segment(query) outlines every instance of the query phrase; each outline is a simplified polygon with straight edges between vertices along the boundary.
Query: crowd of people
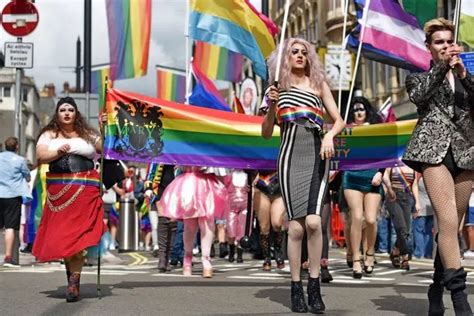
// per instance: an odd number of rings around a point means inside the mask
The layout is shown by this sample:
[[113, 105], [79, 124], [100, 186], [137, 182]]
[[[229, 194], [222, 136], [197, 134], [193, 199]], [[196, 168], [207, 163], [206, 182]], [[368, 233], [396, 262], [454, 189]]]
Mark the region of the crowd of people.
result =
[[[100, 133], [89, 126], [83, 119], [71, 97], [59, 99], [53, 119], [40, 133], [37, 144], [37, 163], [49, 163], [46, 204], [32, 251], [38, 261], [64, 260], [68, 284], [66, 300], [73, 303], [79, 299], [80, 275], [90, 247], [97, 245], [106, 230], [112, 235], [109, 250], [117, 249], [117, 234], [120, 218], [117, 203], [122, 198], [135, 199], [137, 211], [145, 203], [150, 207], [141, 220], [140, 250], [149, 251], [159, 258], [158, 269], [165, 274], [181, 262], [183, 275], [190, 276], [193, 272], [193, 255], [201, 253], [202, 277], [213, 278], [212, 260], [215, 242], [219, 242], [219, 256], [237, 264], [244, 262], [245, 235], [252, 235], [254, 255], [262, 259], [262, 270], [268, 271], [285, 268], [285, 247], [291, 275], [290, 299], [292, 312], [323, 313], [326, 308], [321, 295], [321, 283], [332, 281], [329, 264], [331, 210], [343, 213], [347, 265], [352, 268], [352, 278], [360, 279], [376, 272], [376, 255], [387, 253], [394, 268], [409, 270], [412, 258], [434, 259], [434, 275], [428, 293], [430, 315], [444, 314], [443, 289], [449, 289], [456, 315], [472, 315], [466, 292], [466, 273], [461, 266], [462, 253], [459, 244], [459, 228], [463, 223], [466, 248], [465, 257], [474, 257], [474, 208], [473, 204], [474, 132], [472, 117], [474, 93], [474, 79], [466, 70], [459, 56], [461, 49], [453, 40], [454, 27], [450, 21], [440, 18], [429, 21], [425, 26], [426, 44], [432, 56], [432, 70], [408, 75], [406, 82], [409, 98], [417, 106], [419, 119], [399, 165], [381, 169], [330, 171], [330, 159], [335, 155], [334, 138], [346, 126], [338, 111], [314, 47], [304, 40], [293, 38], [284, 41], [280, 77], [276, 79], [277, 49], [268, 59], [270, 81], [259, 113], [263, 116], [262, 137], [271, 138], [276, 124], [280, 126], [281, 142], [275, 170], [244, 170], [203, 167], [159, 165], [157, 183], [143, 180], [136, 166], [129, 165], [121, 177], [104, 173], [104, 191], [93, 160], [102, 148]], [[14, 154], [19, 144], [13, 137], [5, 142], [6, 152], [0, 154], [0, 160], [13, 167], [0, 170], [0, 225], [6, 229], [6, 250], [5, 265], [12, 264], [12, 232], [19, 229], [20, 221], [15, 212], [21, 206], [21, 196], [28, 197], [23, 182], [29, 180], [30, 174], [23, 161]], [[382, 122], [366, 97], [358, 96], [351, 100], [347, 123], [355, 127]], [[308, 270], [307, 294], [304, 293], [301, 270]], [[323, 130], [325, 112], [333, 124], [330, 130]], [[106, 117], [100, 117], [101, 129], [106, 123]], [[248, 219], [255, 212], [254, 221]]]

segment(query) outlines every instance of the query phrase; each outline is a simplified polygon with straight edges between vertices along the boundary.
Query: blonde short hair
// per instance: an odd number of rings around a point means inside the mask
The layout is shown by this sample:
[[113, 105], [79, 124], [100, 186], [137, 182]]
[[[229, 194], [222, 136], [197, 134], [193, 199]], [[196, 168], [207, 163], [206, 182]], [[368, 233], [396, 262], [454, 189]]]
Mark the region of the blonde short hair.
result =
[[425, 43], [430, 44], [432, 39], [432, 36], [435, 32], [440, 31], [451, 31], [454, 35], [455, 29], [453, 22], [444, 18], [435, 18], [425, 23], [424, 27], [425, 37]]

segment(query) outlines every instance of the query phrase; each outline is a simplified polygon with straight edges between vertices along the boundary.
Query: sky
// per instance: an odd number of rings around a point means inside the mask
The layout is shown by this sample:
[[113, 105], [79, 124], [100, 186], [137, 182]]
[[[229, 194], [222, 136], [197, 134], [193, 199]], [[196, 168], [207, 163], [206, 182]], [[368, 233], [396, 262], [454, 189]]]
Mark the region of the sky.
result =
[[[60, 92], [65, 81], [69, 82], [71, 86], [75, 86], [75, 76], [74, 69], [65, 67], [74, 67], [76, 59], [76, 41], [80, 36], [83, 46], [84, 17], [84, 0], [38, 0], [34, 3], [40, 14], [39, 24], [34, 32], [23, 38], [23, 42], [30, 42], [34, 44], [34, 68], [25, 70], [26, 75], [33, 77], [39, 90], [47, 83], [55, 83], [56, 91]], [[185, 0], [152, 0], [152, 22], [148, 69], [147, 76], [135, 79], [120, 80], [115, 82], [116, 88], [152, 96], [156, 96], [156, 79], [155, 68], [156, 64], [185, 69], [185, 40], [184, 33], [185, 27], [186, 5]], [[105, 63], [109, 63], [108, 33], [105, 0], [92, 0], [92, 65]], [[0, 27], [0, 50], [3, 50], [4, 42], [15, 42], [16, 38], [11, 36]], [[261, 0], [250, 0], [259, 11], [261, 7]], [[4, 7], [10, 0], [0, 0], [0, 10]]]

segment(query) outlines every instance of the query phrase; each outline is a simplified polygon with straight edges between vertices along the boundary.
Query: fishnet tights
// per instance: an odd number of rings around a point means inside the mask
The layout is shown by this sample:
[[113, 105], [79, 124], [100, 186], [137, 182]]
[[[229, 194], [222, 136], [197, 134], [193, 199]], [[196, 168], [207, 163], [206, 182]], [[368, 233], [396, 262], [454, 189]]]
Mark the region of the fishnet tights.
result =
[[460, 262], [460, 251], [458, 241], [458, 233], [459, 227], [467, 208], [471, 192], [473, 175], [473, 171], [464, 171], [455, 178], [451, 174], [444, 164], [434, 166], [425, 166], [422, 171], [427, 192], [437, 218], [439, 232], [438, 239], [438, 249], [440, 253], [441, 260], [445, 269], [458, 269], [461, 267]]

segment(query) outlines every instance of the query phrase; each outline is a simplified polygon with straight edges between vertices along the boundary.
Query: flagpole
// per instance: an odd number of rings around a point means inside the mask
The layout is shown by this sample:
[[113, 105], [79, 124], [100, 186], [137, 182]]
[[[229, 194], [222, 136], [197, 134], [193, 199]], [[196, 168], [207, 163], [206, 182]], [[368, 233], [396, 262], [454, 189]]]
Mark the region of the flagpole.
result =
[[454, 40], [456, 44], [458, 42], [459, 32], [460, 17], [462, 2], [462, 0], [457, 0], [456, 3], [454, 18], [455, 31], [454, 36]]
[[385, 109], [390, 103], [391, 101], [391, 97], [389, 96], [378, 111], [378, 113], [382, 113]]
[[186, 0], [186, 13], [185, 28], [184, 32], [185, 38], [185, 50], [186, 58], [185, 56], [186, 64], [186, 78], [185, 99], [185, 103], [189, 105], [189, 96], [190, 92], [191, 80], [190, 61], [191, 63], [190, 51], [189, 44], [190, 46], [189, 31], [189, 25], [190, 5], [190, 1]]
[[279, 77], [281, 64], [281, 59], [283, 51], [283, 44], [285, 36], [288, 17], [290, 2], [290, 0], [286, 0], [285, 7], [283, 22], [282, 28], [279, 45], [277, 59], [277, 63], [275, 75], [275, 80], [274, 84], [277, 88], [278, 86]]
[[[101, 124], [102, 145], [100, 159], [100, 173], [99, 190], [101, 197], [103, 194], [103, 180], [104, 158], [105, 136], [106, 128]], [[101, 247], [102, 235], [98, 245], [98, 253], [97, 276], [97, 294], [99, 299], [101, 299], [101, 282], [100, 278], [101, 268]], [[104, 94], [104, 98], [101, 101], [102, 107], [99, 113], [103, 114], [103, 110], [106, 109], [106, 104], [108, 88], [108, 76], [105, 76]], [[101, 120], [101, 114], [98, 119]]]
[[359, 39], [359, 44], [356, 59], [353, 76], [349, 93], [349, 96], [347, 102], [345, 114], [344, 118], [344, 122], [347, 122], [349, 110], [355, 84], [356, 77], [361, 56], [361, 53], [367, 20], [368, 13], [370, 6], [370, 0], [367, 0], [364, 7], [362, 22], [362, 27]]
[[339, 60], [339, 76], [338, 97], [338, 111], [341, 112], [342, 94], [342, 76], [343, 60], [344, 52], [346, 44], [345, 41], [347, 26], [347, 21], [349, 4], [349, 0], [344, 0], [343, 10], [344, 21], [342, 35], [341, 48]]

